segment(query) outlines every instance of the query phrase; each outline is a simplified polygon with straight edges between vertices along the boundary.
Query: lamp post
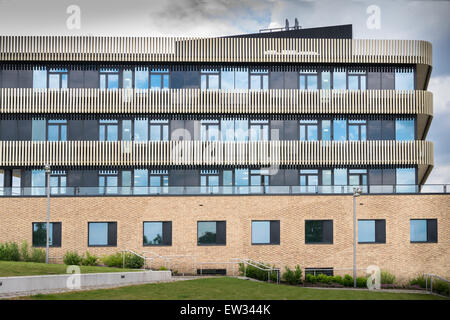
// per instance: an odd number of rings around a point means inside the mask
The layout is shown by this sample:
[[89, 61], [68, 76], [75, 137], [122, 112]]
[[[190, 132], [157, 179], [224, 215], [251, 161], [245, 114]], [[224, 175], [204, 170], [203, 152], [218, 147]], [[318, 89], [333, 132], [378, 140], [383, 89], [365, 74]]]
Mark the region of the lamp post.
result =
[[357, 239], [356, 230], [357, 229], [356, 222], [357, 224], [356, 215], [356, 198], [361, 195], [362, 191], [359, 187], [353, 189], [353, 272], [354, 288], [356, 288], [357, 271], [356, 264], [356, 243]]
[[45, 170], [47, 181], [47, 186], [46, 190], [47, 196], [47, 208], [46, 227], [46, 262], [48, 265], [49, 261], [49, 242], [50, 212], [50, 174], [51, 172], [50, 165], [46, 164], [44, 168], [45, 168]]

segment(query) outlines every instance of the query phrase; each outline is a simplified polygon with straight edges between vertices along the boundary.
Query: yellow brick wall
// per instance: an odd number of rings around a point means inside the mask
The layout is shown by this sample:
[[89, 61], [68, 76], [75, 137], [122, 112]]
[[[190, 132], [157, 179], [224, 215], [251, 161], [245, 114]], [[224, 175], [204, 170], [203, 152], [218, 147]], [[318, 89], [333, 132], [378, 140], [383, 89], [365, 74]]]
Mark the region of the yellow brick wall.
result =
[[[51, 248], [50, 255], [54, 257], [62, 257], [67, 250], [75, 250], [81, 253], [88, 251], [99, 256], [130, 248], [138, 252], [148, 251], [161, 255], [194, 255], [197, 262], [218, 262], [205, 268], [224, 268], [228, 265], [218, 263], [229, 262], [233, 258], [250, 258], [260, 261], [275, 263], [279, 266], [330, 267], [337, 269], [348, 269], [338, 273], [352, 273], [352, 219], [353, 205], [351, 196], [339, 195], [321, 196], [236, 196], [148, 197], [71, 197], [51, 199], [51, 221], [62, 222], [62, 248]], [[358, 268], [365, 269], [368, 265], [375, 264], [396, 274], [398, 279], [406, 279], [423, 272], [434, 273], [450, 278], [450, 223], [449, 219], [450, 195], [366, 195], [358, 198], [357, 215], [359, 219], [386, 219], [386, 244], [359, 244], [357, 250]], [[0, 198], [0, 242], [10, 241], [21, 242], [25, 240], [32, 241], [32, 222], [46, 221], [46, 198]], [[197, 224], [198, 220], [227, 220], [227, 246], [197, 246]], [[88, 225], [89, 221], [117, 221], [118, 227], [117, 247], [87, 247]], [[142, 221], [172, 221], [172, 246], [158, 247], [142, 247]], [[333, 219], [334, 244], [305, 245], [304, 222], [309, 219]], [[251, 220], [280, 220], [280, 245], [251, 245]], [[438, 218], [438, 243], [410, 243], [409, 227], [411, 218]], [[195, 259], [190, 257], [174, 257], [168, 266], [180, 271], [193, 273]], [[163, 264], [162, 259], [155, 259], [152, 263], [155, 267]], [[234, 267], [228, 264], [230, 273]]]

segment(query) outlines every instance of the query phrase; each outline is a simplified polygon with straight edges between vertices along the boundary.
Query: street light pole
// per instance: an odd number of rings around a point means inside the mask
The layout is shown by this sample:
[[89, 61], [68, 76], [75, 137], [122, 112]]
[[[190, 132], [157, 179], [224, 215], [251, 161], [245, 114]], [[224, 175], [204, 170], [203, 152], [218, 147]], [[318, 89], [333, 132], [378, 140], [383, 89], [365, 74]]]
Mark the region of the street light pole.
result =
[[357, 226], [356, 227], [357, 222], [356, 217], [356, 198], [361, 195], [362, 190], [359, 188], [354, 188], [353, 191], [354, 191], [353, 196], [353, 272], [354, 288], [356, 288], [357, 280], [356, 282], [357, 277], [356, 256], [356, 246], [357, 236], [356, 232]]
[[50, 167], [47, 163], [45, 166], [45, 170], [47, 178], [47, 186], [46, 190], [47, 196], [47, 208], [46, 227], [46, 262], [48, 265], [49, 261], [49, 239], [50, 219], [50, 171], [51, 173]]

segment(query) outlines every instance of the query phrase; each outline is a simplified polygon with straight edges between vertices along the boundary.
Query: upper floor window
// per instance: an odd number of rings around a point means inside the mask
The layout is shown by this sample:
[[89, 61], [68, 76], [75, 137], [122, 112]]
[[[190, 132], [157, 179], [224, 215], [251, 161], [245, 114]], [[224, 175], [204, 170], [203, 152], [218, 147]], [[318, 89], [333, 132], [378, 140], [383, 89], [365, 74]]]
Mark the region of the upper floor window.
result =
[[251, 120], [250, 121], [250, 140], [253, 141], [265, 141], [269, 140], [269, 124], [268, 120], [259, 120], [253, 119]]
[[299, 136], [301, 141], [313, 141], [318, 140], [318, 121], [316, 120], [300, 120], [299, 129]]
[[318, 75], [317, 71], [301, 71], [299, 75], [299, 89], [310, 90], [317, 90], [318, 88]]
[[99, 120], [99, 140], [102, 141], [117, 141], [118, 139], [118, 120], [110, 120], [102, 119], [104, 120]]
[[204, 193], [208, 193], [212, 192], [215, 188], [219, 186], [219, 171], [217, 170], [201, 170], [200, 173], [200, 180], [201, 192]]
[[333, 71], [333, 89], [337, 89], [341, 90], [343, 89], [347, 89], [346, 76], [347, 74], [345, 69], [337, 69]]
[[168, 89], [170, 85], [169, 82], [169, 69], [160, 68], [154, 68], [150, 70], [150, 88], [153, 89]]
[[266, 69], [252, 69], [250, 72], [250, 89], [268, 89], [268, 83], [269, 71]]
[[367, 184], [367, 169], [349, 169], [348, 171], [348, 175], [349, 185], [352, 186], [366, 186]]
[[47, 126], [48, 134], [48, 141], [66, 141], [67, 139], [67, 120], [63, 120], [49, 119], [48, 122]]
[[201, 140], [204, 141], [217, 141], [220, 139], [219, 130], [219, 120], [202, 120], [201, 127]]
[[412, 193], [417, 192], [416, 183], [416, 169], [414, 168], [396, 168], [396, 191], [400, 193]]
[[367, 120], [359, 120], [349, 119], [348, 122], [348, 140], [355, 141], [362, 140], [366, 140], [367, 134]]
[[64, 89], [68, 87], [67, 82], [68, 84], [68, 70], [64, 68], [50, 68], [48, 72], [48, 88], [55, 89]]
[[437, 234], [437, 219], [410, 219], [410, 242], [432, 242], [436, 243], [438, 239]]
[[353, 90], [366, 90], [367, 77], [367, 73], [364, 69], [364, 71], [354, 70], [349, 70], [348, 73], [348, 89]]
[[395, 70], [395, 89], [398, 90], [414, 90], [415, 86], [414, 85], [415, 81], [414, 78], [414, 71], [412, 70]]
[[249, 87], [248, 83], [249, 79], [249, 74], [247, 68], [223, 68], [221, 71], [221, 89], [227, 90], [234, 89], [248, 89]]
[[414, 119], [397, 118], [395, 122], [395, 130], [396, 140], [399, 141], [411, 140], [415, 140], [415, 123]]
[[169, 121], [167, 120], [150, 120], [150, 140], [153, 141], [168, 141], [169, 139]]
[[201, 70], [201, 89], [219, 89], [220, 87], [220, 74], [219, 70], [212, 70], [205, 69]]
[[149, 72], [148, 68], [144, 67], [136, 67], [134, 73], [134, 87], [137, 89], [149, 89]]
[[134, 121], [134, 141], [142, 141], [140, 142], [148, 141], [148, 134], [149, 126], [148, 128], [149, 123], [147, 118], [136, 118]]
[[100, 172], [99, 170], [99, 193], [102, 194], [116, 194], [118, 191], [118, 171], [114, 170], [106, 171], [101, 170]]
[[316, 188], [319, 184], [319, 170], [315, 169], [301, 169], [299, 172], [299, 176], [300, 184], [301, 188], [299, 189], [303, 192], [317, 192]]
[[119, 69], [115, 69], [113, 68], [109, 69], [103, 68], [104, 69], [100, 69], [100, 89], [118, 89], [119, 87]]
[[64, 194], [66, 193], [67, 181], [67, 172], [64, 170], [60, 170], [56, 171], [52, 171], [50, 177], [50, 190], [51, 194]]
[[220, 125], [222, 141], [248, 141], [249, 137], [248, 127], [249, 119], [221, 119]]
[[329, 71], [322, 71], [321, 74], [321, 89], [322, 89], [326, 90], [331, 89], [331, 72]]
[[38, 67], [33, 69], [33, 88], [38, 89], [46, 89], [47, 87], [47, 69], [44, 67]]

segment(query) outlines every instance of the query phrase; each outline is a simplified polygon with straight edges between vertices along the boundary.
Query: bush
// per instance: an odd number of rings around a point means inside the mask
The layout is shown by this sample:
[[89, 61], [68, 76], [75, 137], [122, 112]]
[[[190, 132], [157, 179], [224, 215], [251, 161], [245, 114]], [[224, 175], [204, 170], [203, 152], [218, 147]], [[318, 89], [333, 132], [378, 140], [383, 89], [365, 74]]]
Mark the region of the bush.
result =
[[343, 278], [341, 276], [337, 275], [338, 276], [334, 276], [332, 280], [333, 283], [335, 283], [343, 285]]
[[137, 268], [135, 269], [142, 268], [144, 265], [144, 259], [141, 257], [131, 253], [125, 253], [125, 267], [128, 268]]
[[306, 274], [305, 277], [305, 282], [311, 283], [313, 284], [317, 282], [317, 277], [312, 274]]
[[109, 267], [122, 267], [123, 265], [123, 257], [121, 253], [119, 252], [117, 253], [105, 256], [102, 257], [102, 260], [105, 265]]
[[12, 242], [8, 242], [6, 243], [0, 244], [0, 260], [9, 261], [19, 261], [21, 256], [20, 253], [19, 248], [17, 244]]
[[294, 285], [301, 284], [302, 282], [302, 273], [301, 269], [299, 265], [296, 265], [295, 270], [296, 271], [292, 271], [289, 267], [286, 266], [285, 269], [286, 269], [285, 273], [283, 273], [282, 277], [283, 281], [287, 282], [289, 284]]
[[411, 279], [409, 284], [412, 285], [417, 285], [423, 288], [427, 287], [426, 286], [426, 280], [424, 276], [425, 275], [420, 275], [415, 278]]
[[359, 288], [367, 288], [367, 278], [365, 277], [357, 277], [356, 282], [356, 286]]
[[83, 256], [81, 261], [81, 265], [86, 266], [94, 266], [98, 265], [98, 261], [99, 259], [97, 256], [93, 255], [92, 255], [88, 252], [86, 252], [86, 256]]
[[394, 284], [395, 282], [395, 275], [391, 274], [391, 273], [385, 270], [382, 270], [381, 273], [381, 284]]
[[449, 294], [449, 285], [448, 283], [441, 280], [433, 279], [433, 292], [435, 292], [439, 294], [448, 296]]
[[28, 242], [27, 241], [23, 241], [21, 246], [20, 251], [22, 259], [22, 260], [27, 262], [30, 261], [29, 248]]
[[[250, 265], [247, 265], [245, 269], [244, 263], [240, 263], [239, 266], [239, 270], [241, 275], [244, 275], [244, 270], [245, 272], [245, 276], [255, 279], [263, 281], [267, 281], [268, 279], [268, 272], [259, 269]], [[270, 276], [270, 280], [274, 282], [278, 281], [277, 280], [277, 273], [275, 272], [271, 272]], [[268, 268], [270, 268], [270, 265], [262, 264]]]
[[46, 259], [46, 254], [45, 250], [38, 248], [32, 248], [31, 251], [31, 255], [29, 255], [29, 260], [27, 261], [33, 262], [44, 263]]
[[346, 274], [343, 279], [342, 284], [347, 287], [350, 287], [354, 285], [353, 277], [347, 274]]
[[333, 278], [332, 276], [329, 276], [321, 273], [316, 276], [317, 277], [317, 281], [321, 283], [330, 284], [332, 282]]
[[64, 264], [69, 265], [80, 265], [82, 258], [77, 252], [73, 251], [69, 251], [64, 254], [63, 259]]
[[157, 270], [162, 271], [167, 271], [168, 269], [164, 266], [162, 266]]

